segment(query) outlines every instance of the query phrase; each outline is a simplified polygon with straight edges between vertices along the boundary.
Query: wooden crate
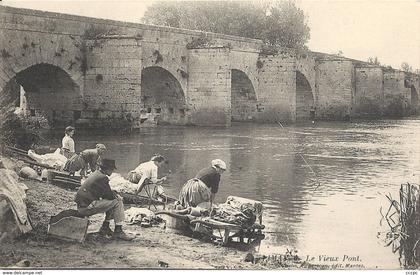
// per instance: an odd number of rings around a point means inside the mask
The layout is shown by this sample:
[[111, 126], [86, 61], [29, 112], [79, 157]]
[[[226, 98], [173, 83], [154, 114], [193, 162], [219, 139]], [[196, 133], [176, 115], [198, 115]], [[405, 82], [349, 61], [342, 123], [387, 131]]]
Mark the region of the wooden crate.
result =
[[48, 170], [47, 179], [47, 183], [51, 184], [56, 185], [63, 188], [78, 189], [81, 185], [81, 177], [79, 176], [73, 176], [68, 174], [70, 173], [53, 170]]
[[54, 223], [49, 224], [47, 234], [56, 238], [69, 241], [75, 241], [82, 242], [85, 240], [89, 223], [89, 219], [85, 218], [71, 217], [65, 217]]

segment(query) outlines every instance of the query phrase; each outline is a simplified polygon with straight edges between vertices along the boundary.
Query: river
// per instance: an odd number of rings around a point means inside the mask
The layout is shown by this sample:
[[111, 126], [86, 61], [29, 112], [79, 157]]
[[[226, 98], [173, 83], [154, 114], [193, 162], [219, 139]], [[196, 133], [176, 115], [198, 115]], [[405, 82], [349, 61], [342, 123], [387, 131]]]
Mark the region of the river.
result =
[[[263, 221], [266, 226], [266, 237], [258, 248], [259, 253], [269, 254], [284, 253], [286, 249], [297, 249], [299, 256], [312, 258], [321, 263], [348, 263], [342, 259], [346, 255], [359, 259], [352, 264], [361, 264], [367, 268], [394, 269], [399, 268], [398, 256], [378, 238], [378, 232], [384, 232], [388, 229], [381, 217], [380, 208], [384, 213], [390, 204], [384, 195], [390, 194], [397, 199], [400, 185], [408, 181], [418, 183], [419, 162], [420, 120], [404, 120], [361, 121], [348, 123], [336, 122], [318, 122], [292, 126], [245, 124], [235, 124], [231, 128], [163, 127], [142, 129], [140, 133], [122, 134], [117, 132], [105, 135], [79, 132], [75, 134], [76, 150], [91, 148], [98, 142], [104, 143], [109, 149], [106, 156], [116, 159], [118, 173], [125, 174], [155, 153], [164, 154], [170, 161], [160, 171], [160, 175], [169, 173], [169, 186], [165, 187], [168, 194], [176, 197], [183, 183], [216, 157], [226, 161], [228, 168], [223, 175], [216, 202], [224, 202], [229, 194], [262, 201], [265, 207]], [[323, 256], [339, 258], [336, 262], [322, 260]], [[56, 138], [50, 145], [58, 147], [60, 138]]]

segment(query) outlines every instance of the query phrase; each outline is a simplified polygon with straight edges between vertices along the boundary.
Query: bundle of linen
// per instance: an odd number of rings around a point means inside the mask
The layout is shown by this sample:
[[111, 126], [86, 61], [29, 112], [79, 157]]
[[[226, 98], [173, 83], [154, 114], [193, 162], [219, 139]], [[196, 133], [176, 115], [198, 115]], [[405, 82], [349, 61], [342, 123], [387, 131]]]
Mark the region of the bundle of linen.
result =
[[146, 208], [145, 208], [132, 207], [126, 210], [125, 211], [125, 220], [127, 224], [139, 224], [143, 226], [150, 226], [158, 224], [162, 222], [162, 220], [160, 217], [156, 216], [154, 212]]
[[239, 225], [243, 227], [248, 227], [253, 225], [258, 217], [262, 214], [262, 203], [260, 202], [238, 197], [233, 196], [229, 196], [226, 202], [217, 206], [213, 208], [211, 215], [212, 219], [228, 223], [235, 224]]
[[37, 154], [32, 150], [28, 150], [28, 155], [39, 163], [53, 167], [59, 170], [64, 167], [65, 163], [67, 162], [67, 158], [60, 153], [60, 149], [59, 148], [57, 149], [53, 153], [49, 153], [42, 155]]
[[112, 173], [109, 178], [110, 179], [109, 184], [112, 190], [113, 190], [119, 193], [124, 193], [135, 194], [135, 193], [137, 189], [137, 185], [132, 183], [123, 177], [118, 173]]

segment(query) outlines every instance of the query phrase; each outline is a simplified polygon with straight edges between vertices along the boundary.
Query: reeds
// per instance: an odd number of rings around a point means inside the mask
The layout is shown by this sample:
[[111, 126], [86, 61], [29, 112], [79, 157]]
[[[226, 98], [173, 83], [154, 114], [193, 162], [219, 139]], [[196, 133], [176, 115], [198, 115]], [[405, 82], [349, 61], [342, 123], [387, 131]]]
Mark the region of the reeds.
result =
[[391, 246], [394, 253], [399, 252], [399, 259], [402, 266], [408, 269], [416, 269], [420, 267], [420, 186], [408, 183], [406, 184], [402, 184], [399, 192], [400, 198], [399, 202], [393, 199], [390, 195], [386, 196], [391, 204], [383, 217], [386, 221], [390, 229], [386, 234], [386, 246]]

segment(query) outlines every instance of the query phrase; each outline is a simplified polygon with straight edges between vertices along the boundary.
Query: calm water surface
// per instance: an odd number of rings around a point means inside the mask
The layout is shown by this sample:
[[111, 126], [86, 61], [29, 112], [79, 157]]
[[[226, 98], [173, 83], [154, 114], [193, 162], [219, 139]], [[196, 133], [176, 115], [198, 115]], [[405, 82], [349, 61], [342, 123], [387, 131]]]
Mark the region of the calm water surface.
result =
[[195, 175], [200, 169], [208, 165], [213, 158], [220, 158], [226, 161], [228, 169], [223, 175], [219, 192], [216, 198], [217, 202], [224, 202], [227, 196], [234, 195], [262, 201], [265, 207], [263, 222], [266, 226], [266, 237], [257, 249], [261, 253], [284, 253], [287, 248], [296, 248], [302, 257], [324, 255], [341, 258], [345, 255], [359, 256], [363, 265], [368, 268], [399, 269], [398, 256], [377, 237], [378, 232], [386, 231], [385, 221], [381, 223], [380, 207], [386, 209], [389, 205], [384, 194], [390, 194], [397, 199], [400, 184], [410, 181], [418, 182], [419, 162], [420, 120], [406, 120], [386, 121], [342, 123], [328, 122], [294, 126], [239, 124], [229, 128], [214, 128], [168, 127], [143, 129], [141, 133], [125, 135], [118, 133], [105, 135], [78, 133], [75, 137], [77, 151], [92, 147], [98, 142], [104, 143], [109, 149], [107, 156], [116, 159], [118, 172], [124, 175], [140, 163], [149, 159], [152, 154], [161, 153], [169, 159], [170, 163], [161, 169], [160, 174], [171, 172], [167, 193], [176, 197], [184, 182]]

